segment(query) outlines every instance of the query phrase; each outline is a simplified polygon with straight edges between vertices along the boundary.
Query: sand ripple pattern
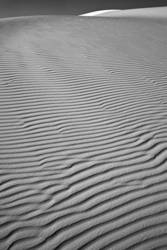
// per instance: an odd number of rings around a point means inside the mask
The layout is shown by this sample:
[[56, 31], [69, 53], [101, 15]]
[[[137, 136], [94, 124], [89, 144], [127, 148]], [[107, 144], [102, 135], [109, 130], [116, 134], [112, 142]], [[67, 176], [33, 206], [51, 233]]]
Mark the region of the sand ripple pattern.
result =
[[0, 250], [97, 250], [101, 249], [118, 250], [142, 250], [167, 249], [167, 70], [167, 20], [144, 20], [129, 18], [99, 18], [39, 16], [33, 17], [2, 19], [0, 23]]

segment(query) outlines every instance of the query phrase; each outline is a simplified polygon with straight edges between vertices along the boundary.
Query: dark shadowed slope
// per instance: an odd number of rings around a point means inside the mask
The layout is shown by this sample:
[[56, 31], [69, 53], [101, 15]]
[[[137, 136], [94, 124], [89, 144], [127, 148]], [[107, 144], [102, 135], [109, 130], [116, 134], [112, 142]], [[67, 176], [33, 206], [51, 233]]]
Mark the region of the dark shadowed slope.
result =
[[5, 19], [0, 20], [0, 250], [84, 250], [88, 249], [93, 250], [105, 249], [114, 250], [140, 250], [167, 249], [167, 71], [167, 22], [159, 20], [100, 18], [40, 16], [23, 18]]

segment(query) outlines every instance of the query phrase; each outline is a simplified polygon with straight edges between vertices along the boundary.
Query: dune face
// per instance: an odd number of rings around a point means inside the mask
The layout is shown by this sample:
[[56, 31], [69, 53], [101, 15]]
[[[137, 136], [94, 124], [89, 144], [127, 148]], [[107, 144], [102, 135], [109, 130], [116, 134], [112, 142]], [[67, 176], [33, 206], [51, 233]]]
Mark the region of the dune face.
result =
[[140, 250], [167, 249], [167, 85], [167, 24], [166, 20], [123, 19], [91, 19], [83, 17], [69, 17], [39, 16], [33, 17], [1, 19], [0, 24], [0, 184], [0, 250], [21, 250], [25, 249], [38, 250], [82, 250], [86, 249]]
[[167, 14], [167, 7], [153, 7], [151, 8], [142, 8], [136, 9], [118, 10], [104, 10], [96, 11], [88, 13], [83, 14], [80, 16], [89, 16], [106, 17], [124, 17], [130, 18], [128, 17], [139, 18], [137, 17], [144, 18], [165, 18], [166, 20]]
[[113, 11], [119, 11], [117, 10], [101, 10], [99, 11], [95, 11], [83, 14], [79, 15], [82, 16], [105, 16], [106, 15], [107, 16], [111, 14], [112, 16]]

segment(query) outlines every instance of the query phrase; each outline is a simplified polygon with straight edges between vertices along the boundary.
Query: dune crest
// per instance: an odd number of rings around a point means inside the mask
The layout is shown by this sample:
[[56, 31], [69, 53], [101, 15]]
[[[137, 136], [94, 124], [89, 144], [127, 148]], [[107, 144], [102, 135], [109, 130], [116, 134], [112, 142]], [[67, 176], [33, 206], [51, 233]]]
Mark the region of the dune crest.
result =
[[99, 16], [103, 15], [103, 16], [113, 13], [113, 11], [120, 11], [118, 10], [98, 10], [100, 11], [95, 11], [83, 14], [79, 15], [82, 16]]
[[100, 249], [129, 250], [140, 250], [167, 249], [167, 101], [167, 42], [166, 23], [158, 19], [147, 20], [132, 18], [121, 19], [54, 16], [36, 16], [32, 17], [1, 19], [0, 24], [0, 216], [0, 250], [96, 250]]
[[140, 8], [136, 9], [118, 10], [101, 10], [88, 13], [83, 14], [80, 16], [87, 16], [104, 17], [125, 17], [130, 18], [128, 17], [139, 18], [137, 17], [144, 18], [167, 18], [167, 7], [154, 7], [150, 8]]

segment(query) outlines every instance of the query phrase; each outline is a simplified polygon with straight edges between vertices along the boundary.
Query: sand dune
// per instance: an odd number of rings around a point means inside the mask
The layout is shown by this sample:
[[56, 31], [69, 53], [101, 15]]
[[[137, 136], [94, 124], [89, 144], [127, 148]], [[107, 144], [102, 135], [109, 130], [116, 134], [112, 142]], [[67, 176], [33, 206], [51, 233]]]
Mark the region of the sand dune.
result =
[[83, 14], [79, 15], [82, 16], [105, 16], [106, 15], [107, 16], [111, 14], [112, 16], [112, 13], [116, 11], [121, 11], [116, 9], [112, 9], [110, 10], [103, 10], [95, 11]]
[[167, 7], [154, 7], [150, 8], [140, 8], [136, 9], [118, 10], [101, 10], [88, 13], [83, 14], [80, 16], [90, 16], [107, 17], [128, 17], [126, 18], [132, 17], [139, 18], [137, 17], [148, 18], [167, 18]]
[[62, 16], [37, 16], [35, 17], [9, 18], [0, 20], [0, 184], [0, 250], [38, 250], [77, 250], [97, 250], [101, 249], [124, 250], [140, 250], [167, 249], [167, 71], [167, 22], [152, 18], [151, 20], [127, 18], [93, 18]]

